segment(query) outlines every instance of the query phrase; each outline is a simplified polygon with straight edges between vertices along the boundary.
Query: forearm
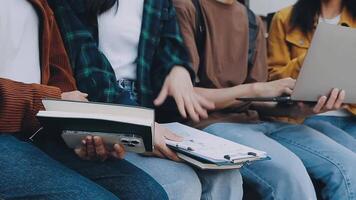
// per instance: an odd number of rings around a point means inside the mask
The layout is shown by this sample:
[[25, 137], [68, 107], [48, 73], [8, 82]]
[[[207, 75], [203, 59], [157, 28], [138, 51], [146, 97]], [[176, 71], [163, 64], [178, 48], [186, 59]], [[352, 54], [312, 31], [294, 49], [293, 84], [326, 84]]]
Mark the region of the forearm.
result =
[[232, 105], [236, 105], [244, 103], [236, 100], [237, 98], [246, 97], [256, 97], [260, 96], [259, 93], [256, 88], [256, 84], [242, 84], [244, 85], [239, 85], [234, 87], [218, 89], [213, 89], [196, 87], [195, 90], [196, 92], [204, 97], [214, 103], [217, 110], [218, 110], [230, 107]]
[[61, 92], [59, 88], [36, 84], [25, 84], [5, 79], [0, 79], [0, 97], [1, 101], [0, 110], [0, 132], [17, 132], [34, 128], [38, 123], [34, 115], [43, 107], [41, 101], [44, 98], [60, 98]]

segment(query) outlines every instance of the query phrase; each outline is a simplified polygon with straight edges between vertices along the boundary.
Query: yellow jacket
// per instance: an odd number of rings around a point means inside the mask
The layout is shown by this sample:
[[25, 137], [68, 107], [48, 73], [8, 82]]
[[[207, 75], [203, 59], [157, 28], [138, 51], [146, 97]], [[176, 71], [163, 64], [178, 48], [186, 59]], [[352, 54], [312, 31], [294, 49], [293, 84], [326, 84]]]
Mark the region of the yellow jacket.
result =
[[[306, 36], [299, 28], [291, 29], [290, 20], [292, 12], [292, 6], [279, 11], [273, 18], [270, 30], [268, 42], [268, 53], [269, 75], [269, 80], [275, 80], [288, 77], [297, 78], [304, 60], [306, 54], [310, 46], [312, 37], [314, 32], [310, 32]], [[341, 19], [339, 24], [345, 25], [356, 28], [356, 20], [354, 20], [349, 12], [345, 8], [341, 14]], [[351, 106], [351, 104], [348, 108], [349, 111], [355, 115], [356, 115], [356, 105]], [[296, 122], [296, 119], [287, 119], [288, 122]], [[297, 122], [303, 121], [302, 119], [298, 119]], [[283, 121], [286, 121], [285, 117]]]

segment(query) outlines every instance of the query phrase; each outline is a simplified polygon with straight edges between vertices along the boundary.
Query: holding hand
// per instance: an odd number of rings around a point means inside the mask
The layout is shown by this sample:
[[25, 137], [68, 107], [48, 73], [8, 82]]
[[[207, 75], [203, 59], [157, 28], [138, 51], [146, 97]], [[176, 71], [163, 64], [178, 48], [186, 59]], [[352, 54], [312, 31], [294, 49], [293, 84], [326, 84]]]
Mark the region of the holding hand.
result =
[[302, 102], [298, 102], [296, 111], [294, 112], [296, 116], [308, 116], [322, 113], [334, 110], [338, 110], [342, 108], [343, 102], [345, 99], [346, 94], [345, 90], [333, 89], [329, 96], [329, 98], [325, 96], [320, 97], [316, 105], [312, 106]]
[[88, 98], [87, 100], [88, 94], [80, 92], [81, 91], [73, 91], [71, 92], [65, 92], [61, 94], [61, 98], [62, 100], [79, 101], [88, 102]]
[[155, 148], [153, 154], [155, 156], [162, 158], [167, 158], [171, 160], [179, 162], [180, 160], [176, 154], [176, 153], [171, 150], [166, 144], [166, 139], [173, 141], [179, 142], [182, 141], [182, 138], [173, 133], [169, 130], [157, 123], [155, 125]]
[[168, 96], [172, 96], [174, 98], [179, 110], [180, 114], [185, 118], [187, 118], [187, 112], [191, 119], [199, 123], [200, 118], [207, 118], [208, 116], [207, 110], [214, 109], [214, 104], [203, 97], [195, 93], [192, 82], [190, 76], [188, 72], [185, 68], [177, 66], [173, 68], [169, 75], [167, 77], [160, 93], [156, 100], [154, 102], [155, 106], [159, 106], [162, 105]]
[[115, 144], [113, 149], [115, 150], [111, 151], [108, 151], [101, 137], [95, 136], [88, 136], [82, 141], [82, 145], [80, 148], [76, 149], [75, 148], [75, 152], [81, 159], [85, 160], [98, 161], [96, 160], [104, 161], [111, 157], [119, 159], [123, 159], [125, 154], [125, 151], [123, 145]]
[[284, 95], [291, 95], [295, 86], [296, 82], [296, 80], [291, 78], [286, 78], [282, 79], [274, 81], [262, 83], [262, 82], [253, 84], [253, 90], [254, 90], [257, 97], [276, 97]]

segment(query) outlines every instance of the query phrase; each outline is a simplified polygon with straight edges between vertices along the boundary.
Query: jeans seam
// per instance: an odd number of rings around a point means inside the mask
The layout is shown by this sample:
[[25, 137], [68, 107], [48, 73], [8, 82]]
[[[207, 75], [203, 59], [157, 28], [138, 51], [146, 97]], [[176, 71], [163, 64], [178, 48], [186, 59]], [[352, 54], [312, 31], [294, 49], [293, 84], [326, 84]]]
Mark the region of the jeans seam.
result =
[[261, 183], [265, 184], [272, 192], [271, 194], [272, 194], [273, 199], [278, 200], [276, 197], [276, 191], [274, 189], [262, 176], [258, 175], [257, 174], [253, 172], [254, 171], [247, 168], [249, 167], [244, 167], [244, 170], [248, 172], [246, 173], [248, 173], [253, 176]]
[[349, 185], [351, 184], [349, 179], [346, 176], [343, 169], [341, 169], [342, 167], [340, 163], [338, 166], [338, 163], [324, 155], [320, 152], [314, 150], [303, 145], [285, 138], [271, 134], [270, 137], [277, 139], [280, 139], [290, 144], [301, 148], [304, 150], [309, 152], [318, 157], [320, 157], [329, 162], [336, 167], [342, 176], [345, 182], [345, 185], [348, 192], [348, 199], [350, 200], [354, 199], [354, 195], [352, 191], [350, 190]]

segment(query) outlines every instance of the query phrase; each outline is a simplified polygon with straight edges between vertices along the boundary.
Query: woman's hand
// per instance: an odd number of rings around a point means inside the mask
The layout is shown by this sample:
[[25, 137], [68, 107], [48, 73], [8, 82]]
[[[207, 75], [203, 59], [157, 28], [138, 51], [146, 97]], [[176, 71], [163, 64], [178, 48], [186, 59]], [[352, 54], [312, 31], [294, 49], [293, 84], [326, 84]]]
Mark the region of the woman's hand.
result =
[[166, 158], [175, 161], [179, 162], [182, 161], [178, 158], [177, 154], [167, 147], [166, 143], [166, 139], [178, 142], [182, 141], [182, 138], [173, 133], [169, 130], [157, 123], [155, 125], [155, 148], [153, 153], [153, 157], [154, 156], [162, 158]]
[[66, 92], [61, 94], [61, 98], [62, 100], [79, 101], [88, 102], [88, 98], [87, 100], [88, 94], [80, 92], [81, 91], [73, 91], [71, 92]]
[[329, 97], [324, 96], [320, 97], [316, 105], [312, 106], [302, 102], [298, 102], [297, 105], [298, 105], [296, 110], [293, 115], [296, 116], [303, 116], [303, 117], [322, 113], [335, 110], [339, 110], [343, 105], [343, 103], [345, 99], [346, 94], [345, 90], [333, 89], [329, 96]]
[[252, 84], [252, 87], [257, 97], [275, 97], [285, 95], [291, 95], [295, 86], [296, 80], [291, 78], [285, 78], [279, 80], [268, 82], [261, 82]]
[[191, 119], [197, 122], [202, 118], [207, 118], [208, 116], [207, 110], [214, 109], [214, 104], [203, 97], [197, 94], [194, 90], [189, 73], [184, 67], [175, 66], [165, 80], [164, 84], [160, 93], [156, 100], [154, 102], [155, 105], [158, 106], [162, 105], [168, 96], [172, 96], [175, 100], [179, 110], [180, 114], [185, 118], [187, 118], [187, 112]]
[[82, 142], [82, 146], [79, 148], [75, 149], [75, 153], [82, 159], [85, 160], [96, 161], [101, 160], [99, 161], [104, 161], [111, 157], [119, 159], [123, 159], [125, 154], [125, 150], [123, 145], [115, 144], [113, 148], [114, 150], [110, 152], [111, 151], [108, 151], [101, 137], [95, 136], [87, 136]]

